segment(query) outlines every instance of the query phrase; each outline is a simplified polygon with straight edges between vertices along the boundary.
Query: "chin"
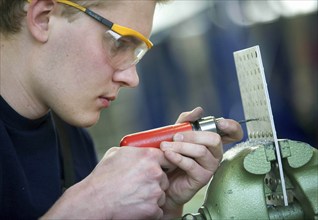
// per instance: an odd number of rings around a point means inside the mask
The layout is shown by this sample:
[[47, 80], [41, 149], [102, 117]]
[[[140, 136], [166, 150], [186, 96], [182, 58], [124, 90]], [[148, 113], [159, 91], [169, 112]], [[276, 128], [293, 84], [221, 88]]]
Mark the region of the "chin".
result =
[[80, 122], [78, 126], [79, 127], [83, 127], [87, 128], [92, 126], [96, 124], [99, 120], [99, 116], [97, 117], [91, 118], [87, 118], [87, 119]]
[[100, 114], [96, 114], [92, 115], [88, 114], [83, 114], [79, 115], [73, 115], [70, 117], [68, 117], [68, 120], [64, 120], [71, 125], [78, 127], [82, 127], [87, 128], [92, 126], [96, 124], [98, 121], [100, 117]]

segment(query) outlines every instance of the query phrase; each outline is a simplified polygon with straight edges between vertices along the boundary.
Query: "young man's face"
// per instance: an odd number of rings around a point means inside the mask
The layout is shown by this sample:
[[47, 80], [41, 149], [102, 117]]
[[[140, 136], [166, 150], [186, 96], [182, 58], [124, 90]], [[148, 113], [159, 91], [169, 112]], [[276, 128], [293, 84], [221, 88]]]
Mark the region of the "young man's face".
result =
[[[73, 125], [82, 126], [90, 126], [98, 121], [102, 109], [109, 107], [111, 101], [116, 98], [121, 87], [134, 87], [138, 85], [139, 81], [135, 66], [133, 66], [125, 70], [119, 70], [114, 68], [106, 51], [110, 43], [104, 38], [107, 27], [81, 12], [76, 21], [70, 22], [66, 18], [58, 16], [50, 18], [50, 33], [48, 41], [41, 46], [41, 50], [34, 56], [37, 64], [33, 69], [32, 83], [34, 92], [41, 102], [57, 112], [65, 120]], [[119, 1], [114, 5], [105, 8], [101, 7], [91, 9], [114, 23], [131, 28], [139, 32], [148, 38], [151, 31], [155, 2], [151, 0], [145, 1]]]

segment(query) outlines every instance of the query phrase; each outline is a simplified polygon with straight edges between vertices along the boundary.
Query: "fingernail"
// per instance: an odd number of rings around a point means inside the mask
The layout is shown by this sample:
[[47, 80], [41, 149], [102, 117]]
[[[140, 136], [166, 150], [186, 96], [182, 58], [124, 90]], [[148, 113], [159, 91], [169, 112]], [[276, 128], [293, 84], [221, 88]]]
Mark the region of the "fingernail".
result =
[[176, 141], [183, 141], [183, 137], [184, 138], [182, 134], [178, 133], [174, 135], [173, 140]]
[[223, 130], [227, 128], [228, 126], [228, 122], [229, 121], [222, 119], [218, 121], [217, 124], [218, 129]]

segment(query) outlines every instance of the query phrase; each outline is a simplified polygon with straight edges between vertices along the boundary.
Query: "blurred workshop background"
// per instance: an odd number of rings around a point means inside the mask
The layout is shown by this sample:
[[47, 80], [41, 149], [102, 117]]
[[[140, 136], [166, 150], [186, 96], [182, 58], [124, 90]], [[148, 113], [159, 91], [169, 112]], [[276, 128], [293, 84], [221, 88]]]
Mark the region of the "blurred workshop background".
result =
[[[232, 52], [256, 45], [260, 46], [272, 107], [278, 138], [286, 138], [306, 142], [318, 148], [318, 75], [317, 0], [175, 0], [158, 6], [156, 10], [152, 39], [154, 46], [138, 66], [140, 81], [139, 87], [134, 89], [122, 89], [118, 98], [109, 109], [103, 112], [99, 123], [89, 129], [95, 141], [100, 158], [109, 147], [117, 146], [123, 136], [130, 133], [158, 127], [174, 123], [180, 112], [191, 110], [197, 106], [202, 106], [205, 110], [205, 116], [210, 115], [240, 120], [244, 118], [233, 56]], [[187, 206], [183, 213], [195, 212], [203, 202], [204, 191], [201, 191]], [[226, 149], [233, 147], [229, 144]]]

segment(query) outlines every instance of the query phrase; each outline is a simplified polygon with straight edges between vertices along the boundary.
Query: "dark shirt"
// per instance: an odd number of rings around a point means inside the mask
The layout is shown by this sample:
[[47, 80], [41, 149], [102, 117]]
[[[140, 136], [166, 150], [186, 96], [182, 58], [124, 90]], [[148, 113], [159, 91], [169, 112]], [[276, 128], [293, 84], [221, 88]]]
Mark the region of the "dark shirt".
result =
[[[63, 172], [59, 141], [56, 134], [56, 130], [50, 113], [36, 120], [30, 120], [20, 115], [8, 105], [4, 99], [0, 96], [0, 219], [36, 219], [46, 212], [62, 194], [62, 188], [61, 179], [63, 179]], [[75, 178], [76, 183], [88, 175], [98, 163], [92, 141], [87, 131], [84, 129], [66, 125], [67, 130], [70, 138]]]

